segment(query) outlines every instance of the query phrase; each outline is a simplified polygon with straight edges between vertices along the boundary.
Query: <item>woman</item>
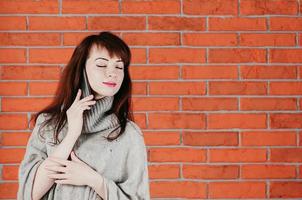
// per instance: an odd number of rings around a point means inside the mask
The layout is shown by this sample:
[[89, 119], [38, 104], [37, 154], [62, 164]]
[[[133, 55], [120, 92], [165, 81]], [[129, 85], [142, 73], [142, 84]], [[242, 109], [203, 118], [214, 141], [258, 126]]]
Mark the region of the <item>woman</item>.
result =
[[124, 199], [150, 199], [148, 178], [147, 157], [146, 148], [141, 130], [133, 120], [132, 113], [130, 109], [131, 97], [131, 81], [128, 68], [130, 64], [131, 56], [130, 49], [124, 41], [110, 32], [102, 32], [98, 35], [92, 35], [85, 38], [76, 48], [70, 60], [64, 70], [53, 102], [47, 107], [34, 115], [35, 126], [29, 139], [25, 155], [19, 167], [19, 180], [18, 199], [26, 200], [33, 199], [61, 199], [68, 200], [103, 199], [107, 200]]

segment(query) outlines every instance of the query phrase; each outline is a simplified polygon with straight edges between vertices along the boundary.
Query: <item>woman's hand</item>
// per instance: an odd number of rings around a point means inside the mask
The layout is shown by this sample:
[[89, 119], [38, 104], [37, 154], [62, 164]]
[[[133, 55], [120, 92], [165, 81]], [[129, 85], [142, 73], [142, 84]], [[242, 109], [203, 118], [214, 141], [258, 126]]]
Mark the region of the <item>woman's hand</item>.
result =
[[59, 165], [46, 165], [44, 169], [48, 170], [48, 177], [52, 179], [55, 179], [55, 183], [63, 184], [80, 185], [86, 185], [90, 186], [93, 181], [95, 176], [97, 172], [94, 170], [88, 165], [82, 161], [75, 155], [73, 151], [71, 153], [71, 161], [52, 157], [48, 158], [55, 162]]
[[83, 111], [87, 109], [90, 109], [90, 106], [88, 105], [92, 105], [96, 103], [96, 101], [91, 101], [91, 100], [93, 97], [93, 95], [90, 95], [82, 99], [80, 99], [82, 91], [79, 89], [76, 97], [73, 103], [67, 111], [66, 110], [68, 125], [68, 134], [75, 134], [76, 138], [77, 137], [81, 134], [83, 123]]

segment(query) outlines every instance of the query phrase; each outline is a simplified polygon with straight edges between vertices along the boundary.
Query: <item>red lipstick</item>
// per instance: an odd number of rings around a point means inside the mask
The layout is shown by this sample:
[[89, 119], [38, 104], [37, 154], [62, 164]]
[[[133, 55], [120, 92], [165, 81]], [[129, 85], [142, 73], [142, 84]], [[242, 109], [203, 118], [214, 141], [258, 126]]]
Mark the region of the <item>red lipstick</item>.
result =
[[117, 84], [113, 82], [104, 82], [102, 83], [110, 87], [115, 87]]

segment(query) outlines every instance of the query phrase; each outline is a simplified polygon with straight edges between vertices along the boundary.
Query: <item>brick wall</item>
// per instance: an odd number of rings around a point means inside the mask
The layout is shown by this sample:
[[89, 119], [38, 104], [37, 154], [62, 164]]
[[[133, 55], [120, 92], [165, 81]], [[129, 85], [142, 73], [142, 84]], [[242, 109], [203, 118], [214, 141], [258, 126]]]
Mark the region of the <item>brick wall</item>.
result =
[[28, 124], [30, 116], [48, 104], [52, 100], [62, 68], [67, 63], [76, 45], [85, 36], [102, 31], [109, 30], [123, 38], [130, 47], [133, 55], [131, 73], [134, 84], [133, 101], [136, 121], [143, 131], [148, 151], [150, 186], [152, 199], [160, 198], [175, 199], [256, 198], [302, 198], [302, 115], [301, 110], [302, 78], [302, 0], [188, 0], [140, 1], [46, 0], [42, 1], [18, 0], [0, 0], [0, 68], [1, 72], [0, 89], [0, 103], [1, 107], [0, 122], [1, 145], [0, 152], [0, 199], [15, 199], [18, 183], [17, 178], [18, 166], [23, 157], [27, 141], [32, 129]]

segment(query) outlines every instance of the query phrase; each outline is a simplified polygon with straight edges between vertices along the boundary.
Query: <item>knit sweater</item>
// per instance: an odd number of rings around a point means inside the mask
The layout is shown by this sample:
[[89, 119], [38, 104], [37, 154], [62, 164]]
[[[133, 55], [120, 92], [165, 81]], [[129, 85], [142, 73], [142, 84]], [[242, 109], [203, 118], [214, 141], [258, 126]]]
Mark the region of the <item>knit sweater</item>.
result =
[[[148, 171], [146, 146], [145, 145], [143, 135], [137, 124], [132, 121], [128, 120], [125, 131], [116, 141], [109, 142], [101, 136], [108, 136], [110, 129], [105, 130], [94, 134], [81, 134], [78, 139], [73, 149], [76, 155], [83, 161], [103, 176], [106, 187], [107, 200], [121, 200], [132, 199], [139, 200], [143, 199], [150, 200]], [[48, 118], [48, 114], [44, 113], [38, 116], [37, 121], [28, 142], [25, 154], [19, 168], [19, 187], [17, 196], [19, 200], [31, 200], [31, 195], [33, 187], [33, 181], [37, 170], [39, 166], [52, 152], [57, 147], [53, 143], [53, 128], [47, 126], [42, 129], [44, 133], [45, 140], [41, 141], [38, 137], [38, 129], [43, 121]], [[100, 200], [102, 199], [90, 186], [80, 186], [64, 184], [58, 184], [54, 183], [47, 193], [42, 198], [42, 200]], [[59, 135], [60, 142], [65, 137], [68, 129], [68, 123], [65, 124]]]

